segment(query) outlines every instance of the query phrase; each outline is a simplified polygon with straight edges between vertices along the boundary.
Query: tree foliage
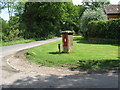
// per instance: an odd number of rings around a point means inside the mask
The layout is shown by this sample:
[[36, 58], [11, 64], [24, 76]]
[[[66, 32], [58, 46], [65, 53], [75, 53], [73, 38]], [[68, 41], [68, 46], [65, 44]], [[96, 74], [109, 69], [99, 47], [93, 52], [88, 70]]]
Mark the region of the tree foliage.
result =
[[[13, 6], [14, 8], [14, 2], [0, 2], [0, 10], [7, 8], [8, 11], [9, 19], [11, 19], [14, 12]], [[9, 21], [9, 27], [11, 23]]]
[[[9, 22], [6, 22], [6, 21], [1, 18], [2, 24], [2, 34], [1, 32], [2, 36], [2, 40], [5, 42], [8, 41], [12, 41], [16, 40], [21, 39], [22, 34], [21, 36], [22, 30], [20, 32], [19, 25], [20, 27], [19, 17], [15, 16], [14, 17], [13, 16], [11, 20], [10, 18]], [[11, 24], [9, 27], [9, 23], [10, 21], [11, 23]]]
[[83, 0], [82, 5], [83, 3], [83, 7], [84, 5], [87, 9], [91, 9], [96, 10], [96, 8], [103, 8], [103, 5], [109, 4], [111, 3], [107, 0], [101, 0], [103, 1], [99, 0]]
[[113, 39], [117, 39], [115, 40], [120, 39], [120, 26], [119, 22], [120, 24], [120, 19], [110, 19], [112, 20], [107, 20], [93, 21], [89, 22], [88, 35], [89, 37], [96, 38], [100, 38]]
[[[4, 22], [7, 24], [9, 23], [9, 27], [3, 30], [4, 36], [5, 36], [9, 38], [5, 40], [7, 41], [17, 39], [21, 38], [19, 37], [30, 38], [50, 38], [55, 36], [59, 36], [61, 35], [61, 31], [68, 30], [74, 30], [76, 34], [77, 33], [81, 32], [83, 36], [87, 36], [88, 24], [89, 21], [95, 20], [100, 20], [107, 19], [106, 16], [103, 11], [102, 8], [96, 8], [105, 5], [103, 4], [108, 4], [107, 0], [106, 0], [103, 2], [97, 2], [94, 0], [89, 0], [89, 2], [85, 1], [84, 4], [85, 5], [73, 5], [72, 3], [58, 2], [18, 2], [7, 2], [0, 4], [0, 9], [4, 8], [8, 8], [10, 19], [8, 22]], [[11, 16], [14, 12], [15, 16]], [[4, 25], [3, 27], [5, 27]]]
[[22, 15], [24, 11], [25, 3], [26, 2], [19, 2], [15, 3], [15, 4], [13, 8], [14, 8], [14, 14], [17, 15]]
[[91, 21], [106, 20], [107, 20], [107, 17], [104, 12], [102, 8], [97, 8], [96, 10], [88, 9], [86, 9], [81, 18], [80, 29], [80, 31], [85, 38], [87, 38], [88, 34], [87, 36], [87, 32], [89, 27], [88, 28], [88, 23]]
[[[85, 9], [84, 7], [80, 5], [78, 6], [73, 5], [72, 3], [59, 2], [25, 2], [27, 3], [21, 2], [5, 2], [1, 4], [0, 5], [2, 5], [1, 7], [7, 8], [8, 10], [10, 21], [9, 19], [8, 23], [6, 22], [5, 22], [8, 27], [6, 29], [3, 29], [3, 40], [6, 41], [10, 41], [15, 40], [20, 38], [18, 37], [31, 38], [50, 38], [54, 36], [59, 36], [61, 35], [61, 31], [66, 30], [74, 30], [77, 34], [79, 30], [80, 17], [82, 16], [82, 15]], [[11, 16], [14, 14], [16, 16]], [[4, 28], [4, 26], [2, 27]]]
[[25, 4], [25, 8], [22, 18], [23, 16], [23, 22], [24, 22], [26, 26], [26, 30], [25, 37], [28, 38], [35, 38], [33, 37], [37, 38], [42, 37], [57, 36], [62, 35], [59, 33], [63, 30], [75, 30], [77, 32], [79, 29], [79, 23], [78, 25], [79, 20], [79, 16], [81, 16], [78, 14], [83, 14], [78, 11], [81, 9], [85, 9], [81, 6], [82, 7], [78, 6], [74, 6], [72, 3], [56, 2], [45, 2], [47, 3], [39, 2], [40, 3], [36, 2], [28, 2]]
[[1, 10], [5, 8], [6, 7], [6, 3], [0, 1], [0, 12], [1, 14]]

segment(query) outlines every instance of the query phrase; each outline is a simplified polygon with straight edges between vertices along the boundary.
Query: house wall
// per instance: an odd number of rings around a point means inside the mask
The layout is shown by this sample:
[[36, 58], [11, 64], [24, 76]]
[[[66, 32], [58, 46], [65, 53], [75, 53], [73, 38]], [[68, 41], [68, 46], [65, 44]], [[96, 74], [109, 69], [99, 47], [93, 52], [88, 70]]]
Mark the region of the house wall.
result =
[[108, 19], [116, 18], [120, 18], [120, 15], [107, 15], [108, 17]]

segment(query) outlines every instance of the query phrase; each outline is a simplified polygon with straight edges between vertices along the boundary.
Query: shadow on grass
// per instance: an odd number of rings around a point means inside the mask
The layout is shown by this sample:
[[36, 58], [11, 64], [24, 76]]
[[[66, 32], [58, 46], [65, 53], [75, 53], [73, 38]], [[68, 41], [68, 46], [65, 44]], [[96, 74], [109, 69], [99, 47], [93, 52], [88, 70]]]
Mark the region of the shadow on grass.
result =
[[74, 37], [74, 39], [73, 40], [78, 42], [76, 43], [82, 43], [89, 44], [89, 42], [83, 38], [79, 37]]
[[120, 43], [117, 41], [118, 42], [114, 41], [109, 41], [111, 40], [107, 41], [107, 39], [102, 41], [102, 39], [93, 39], [85, 40], [84, 38], [80, 37], [74, 37], [74, 41], [76, 41], [78, 43], [91, 44], [95, 44], [108, 45], [120, 46]]
[[63, 54], [68, 54], [70, 53], [60, 52], [49, 52], [49, 54], [55, 54], [53, 55], [60, 54], [58, 55]]
[[108, 70], [113, 70], [117, 71], [120, 70], [120, 60], [119, 59], [117, 60], [86, 60], [88, 61], [83, 60], [79, 60], [78, 62], [79, 66], [73, 67], [68, 68], [73, 71], [76, 70], [83, 71], [87, 71], [89, 73], [104, 73], [110, 71]]

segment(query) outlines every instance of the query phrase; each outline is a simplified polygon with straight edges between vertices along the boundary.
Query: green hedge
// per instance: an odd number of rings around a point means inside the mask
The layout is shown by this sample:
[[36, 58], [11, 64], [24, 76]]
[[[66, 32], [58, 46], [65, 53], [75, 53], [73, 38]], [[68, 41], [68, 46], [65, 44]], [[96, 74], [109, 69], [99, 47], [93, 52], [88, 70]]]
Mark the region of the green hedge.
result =
[[120, 18], [118, 19], [104, 20], [97, 21], [93, 21], [89, 22], [88, 27], [88, 32], [87, 30], [88, 37], [102, 38], [106, 38], [107, 40], [107, 38], [112, 39], [116, 39], [120, 38]]

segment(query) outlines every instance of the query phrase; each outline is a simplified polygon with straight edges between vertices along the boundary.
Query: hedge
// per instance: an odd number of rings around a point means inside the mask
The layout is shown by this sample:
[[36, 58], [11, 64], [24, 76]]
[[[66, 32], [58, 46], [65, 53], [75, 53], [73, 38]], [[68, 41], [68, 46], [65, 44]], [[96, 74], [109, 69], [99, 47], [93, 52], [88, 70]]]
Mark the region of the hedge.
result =
[[104, 20], [96, 21], [92, 21], [88, 23], [88, 29], [87, 33], [88, 37], [90, 37], [95, 38], [93, 37], [97, 38], [101, 38], [112, 39], [120, 39], [120, 18], [118, 19]]

